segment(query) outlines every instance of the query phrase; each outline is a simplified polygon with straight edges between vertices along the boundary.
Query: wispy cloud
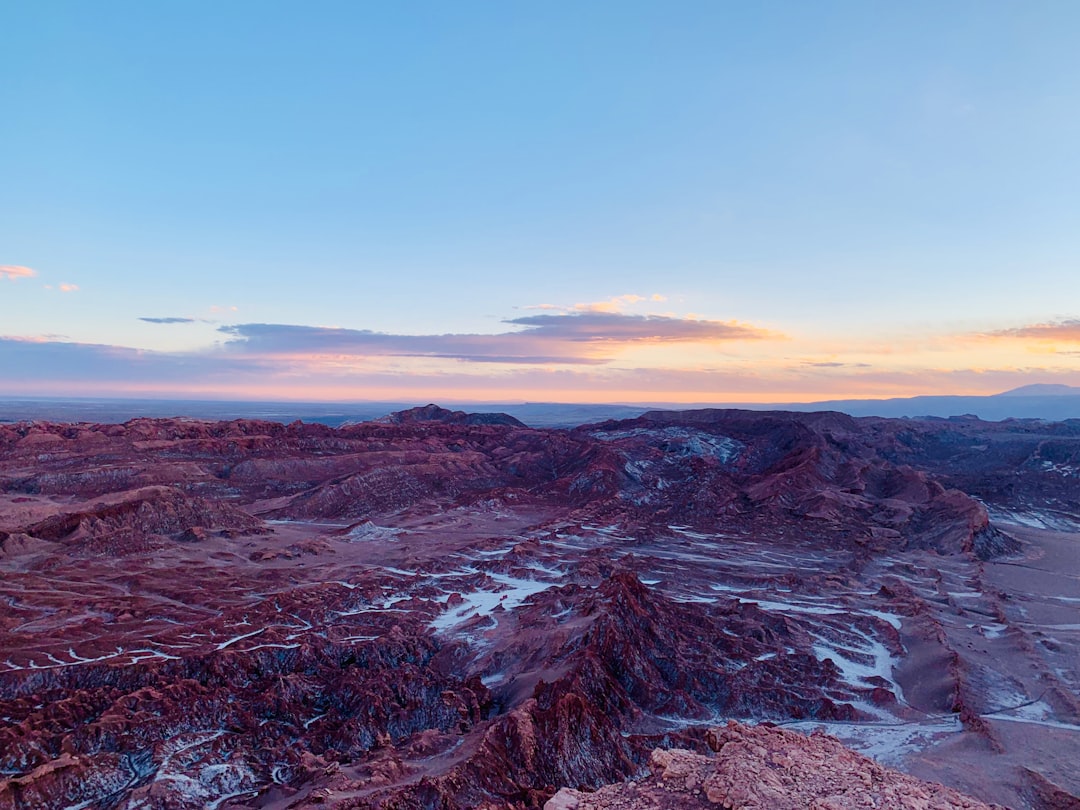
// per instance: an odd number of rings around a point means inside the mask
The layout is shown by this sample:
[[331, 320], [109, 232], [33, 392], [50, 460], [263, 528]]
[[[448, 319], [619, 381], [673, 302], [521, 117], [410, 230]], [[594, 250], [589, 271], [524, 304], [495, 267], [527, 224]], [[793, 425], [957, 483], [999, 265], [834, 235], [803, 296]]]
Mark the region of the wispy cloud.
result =
[[58, 286], [60, 291], [66, 293], [74, 292], [79, 290], [79, 286], [75, 284], [69, 283], [62, 283]]
[[293, 354], [328, 354], [362, 356], [406, 356], [454, 359], [472, 362], [522, 364], [602, 364], [622, 345], [646, 343], [707, 342], [763, 339], [776, 336], [764, 330], [741, 323], [591, 311], [559, 315], [531, 315], [505, 321], [523, 329], [493, 334], [404, 335], [349, 329], [276, 324], [244, 324], [223, 326], [218, 330], [234, 338], [226, 344], [230, 350], [252, 354], [288, 355]]
[[82, 343], [53, 339], [49, 336], [38, 338], [0, 337], [0, 383], [53, 381], [63, 383], [123, 382], [140, 381], [157, 384], [212, 378], [221, 382], [237, 375], [266, 374], [274, 364], [255, 358], [233, 358], [211, 353], [156, 352], [111, 345]]
[[573, 305], [559, 305], [546, 303], [522, 307], [522, 309], [529, 310], [553, 311], [567, 313], [595, 312], [600, 313], [622, 313], [635, 305], [647, 303], [659, 303], [667, 300], [666, 296], [659, 294], [644, 296], [636, 294], [624, 294], [601, 301], [584, 303], [577, 303]]
[[153, 324], [188, 324], [197, 322], [196, 319], [187, 317], [139, 317], [138, 320]]
[[802, 365], [814, 368], [869, 368], [872, 366], [867, 363], [853, 363], [837, 361], [803, 361]]
[[635, 341], [674, 342], [759, 339], [779, 336], [753, 326], [733, 321], [721, 321], [654, 315], [631, 315], [599, 310], [590, 310], [579, 314], [563, 315], [534, 315], [511, 319], [506, 323], [529, 327], [527, 334], [537, 337], [582, 342], [631, 342]]
[[574, 309], [578, 311], [588, 312], [611, 313], [616, 313], [621, 312], [626, 308], [631, 305], [646, 301], [645, 297], [634, 294], [629, 294], [625, 295], [617, 296], [605, 301], [582, 304], [575, 304]]
[[1028, 339], [1050, 341], [1073, 342], [1080, 342], [1080, 318], [1071, 318], [1058, 321], [1027, 325], [1022, 327], [999, 330], [987, 333], [988, 337]]
[[28, 267], [15, 265], [0, 265], [0, 278], [14, 281], [23, 278], [28, 278], [36, 276], [36, 271]]
[[588, 356], [582, 349], [553, 351], [552, 341], [536, 340], [533, 335], [523, 332], [505, 333], [494, 335], [473, 334], [407, 335], [382, 333], [365, 330], [273, 324], [238, 324], [219, 327], [219, 331], [233, 337], [226, 344], [226, 349], [236, 353], [274, 356], [419, 357], [450, 359], [484, 363], [545, 364], [559, 363], [576, 364], [596, 364], [605, 362], [605, 358]]

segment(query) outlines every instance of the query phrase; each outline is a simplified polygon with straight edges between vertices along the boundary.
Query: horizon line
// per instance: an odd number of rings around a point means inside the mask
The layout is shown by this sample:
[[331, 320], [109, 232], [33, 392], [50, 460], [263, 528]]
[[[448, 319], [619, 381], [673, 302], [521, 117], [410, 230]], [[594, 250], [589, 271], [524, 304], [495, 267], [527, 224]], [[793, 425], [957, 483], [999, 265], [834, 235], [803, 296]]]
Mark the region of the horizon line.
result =
[[[440, 404], [479, 406], [503, 405], [508, 406], [525, 406], [532, 405], [606, 407], [691, 408], [804, 405], [855, 402], [889, 402], [922, 399], [985, 399], [999, 397], [1033, 386], [1027, 385], [991, 394], [917, 394], [909, 396], [866, 396], [834, 397], [826, 399], [799, 399], [695, 400], [691, 401], [661, 400], [636, 401], [618, 400], [605, 401], [539, 400], [511, 398], [503, 399], [473, 399], [453, 397], [413, 397], [358, 399], [308, 399], [291, 397], [256, 399], [222, 396], [216, 397], [206, 396], [186, 397], [174, 395], [158, 396], [106, 395], [8, 394], [0, 393], [0, 401], [119, 402], [168, 402], [238, 404], [275, 404], [333, 406], [365, 405]], [[1049, 383], [1056, 388], [1070, 388], [1076, 393], [1048, 394], [1029, 394], [1034, 397], [1080, 396], [1080, 387]]]

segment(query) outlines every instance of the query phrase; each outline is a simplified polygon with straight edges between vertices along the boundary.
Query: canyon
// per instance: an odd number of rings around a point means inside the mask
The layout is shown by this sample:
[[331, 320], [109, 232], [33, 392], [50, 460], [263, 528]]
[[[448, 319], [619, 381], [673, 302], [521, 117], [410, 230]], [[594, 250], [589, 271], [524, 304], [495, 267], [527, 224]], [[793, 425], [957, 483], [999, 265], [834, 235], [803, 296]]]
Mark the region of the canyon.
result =
[[566, 429], [534, 429], [505, 414], [465, 414], [432, 405], [342, 427], [254, 420], [134, 419], [121, 424], [18, 422], [0, 428], [0, 808], [505, 808], [653, 806], [588, 803], [701, 767], [709, 780], [711, 756], [780, 741], [786, 762], [852, 763], [894, 795], [949, 789], [941, 807], [997, 805], [1026, 810], [1080, 807], [1080, 421], [856, 418], [833, 412], [661, 411]]

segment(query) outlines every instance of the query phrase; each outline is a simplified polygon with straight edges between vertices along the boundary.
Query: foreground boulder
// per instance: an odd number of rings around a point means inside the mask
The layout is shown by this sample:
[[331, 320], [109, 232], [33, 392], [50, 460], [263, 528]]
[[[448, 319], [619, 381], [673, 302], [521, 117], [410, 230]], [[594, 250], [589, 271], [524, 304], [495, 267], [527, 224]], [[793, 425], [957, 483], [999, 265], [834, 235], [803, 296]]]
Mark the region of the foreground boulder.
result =
[[650, 760], [652, 775], [640, 781], [606, 786], [592, 794], [564, 788], [545, 804], [545, 810], [689, 810], [720, 807], [732, 810], [854, 810], [864, 808], [888, 808], [892, 810], [989, 810], [1000, 806], [987, 804], [936, 783], [928, 783], [883, 766], [844, 747], [838, 740], [822, 733], [805, 735], [773, 727], [744, 725], [730, 720], [727, 726], [709, 731], [708, 741], [716, 756], [705, 756], [681, 749], [655, 749]]

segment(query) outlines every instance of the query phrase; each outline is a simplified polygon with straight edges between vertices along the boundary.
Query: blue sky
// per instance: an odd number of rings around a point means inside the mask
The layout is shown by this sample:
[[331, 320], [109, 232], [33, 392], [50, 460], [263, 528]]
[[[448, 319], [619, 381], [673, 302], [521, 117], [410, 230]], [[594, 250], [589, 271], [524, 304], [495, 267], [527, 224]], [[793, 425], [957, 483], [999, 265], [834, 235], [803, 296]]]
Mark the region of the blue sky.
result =
[[1080, 6], [1070, 2], [199, 3], [42, 2], [0, 6], [0, 393], [133, 393], [346, 398], [550, 398], [692, 401], [987, 392], [1035, 381], [1080, 382], [1080, 57], [1075, 42]]

